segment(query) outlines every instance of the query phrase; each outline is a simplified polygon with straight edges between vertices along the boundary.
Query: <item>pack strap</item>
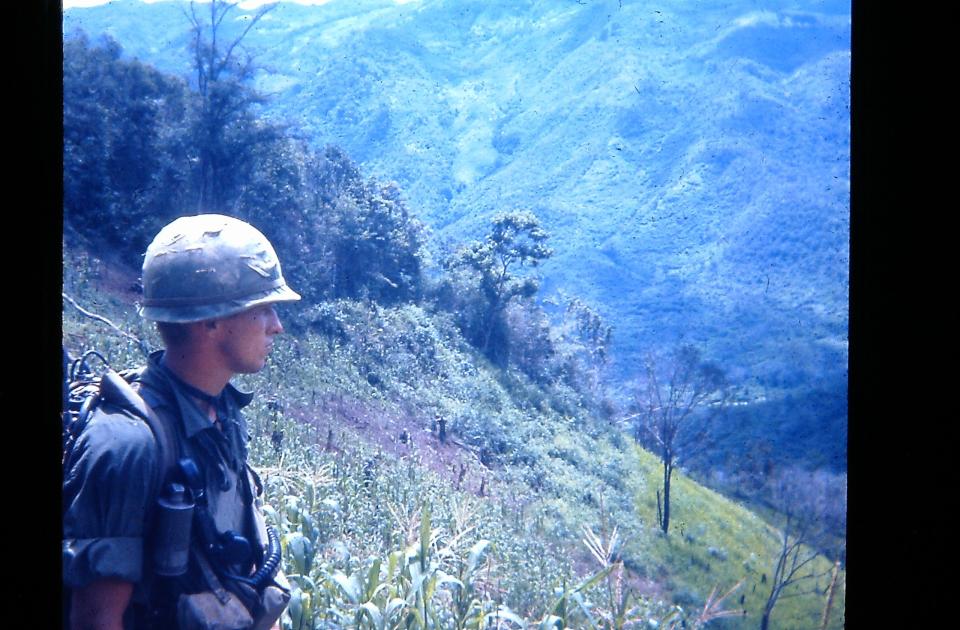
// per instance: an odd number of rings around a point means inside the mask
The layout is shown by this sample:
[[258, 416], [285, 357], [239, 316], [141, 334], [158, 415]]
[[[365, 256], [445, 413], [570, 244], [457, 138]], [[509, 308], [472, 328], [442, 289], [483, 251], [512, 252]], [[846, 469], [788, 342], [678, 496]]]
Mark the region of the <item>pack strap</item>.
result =
[[210, 589], [215, 595], [221, 604], [227, 605], [230, 597], [227, 590], [223, 585], [217, 576], [215, 571], [198, 545], [194, 544], [194, 553], [204, 579]]
[[146, 422], [154, 435], [159, 449], [162, 464], [158, 470], [158, 478], [155, 486], [159, 492], [167, 475], [176, 465], [178, 449], [175, 439], [170, 433], [171, 429], [150, 407], [133, 387], [122, 376], [112, 369], [108, 369], [102, 374], [100, 388], [100, 401], [118, 406], [135, 414]]

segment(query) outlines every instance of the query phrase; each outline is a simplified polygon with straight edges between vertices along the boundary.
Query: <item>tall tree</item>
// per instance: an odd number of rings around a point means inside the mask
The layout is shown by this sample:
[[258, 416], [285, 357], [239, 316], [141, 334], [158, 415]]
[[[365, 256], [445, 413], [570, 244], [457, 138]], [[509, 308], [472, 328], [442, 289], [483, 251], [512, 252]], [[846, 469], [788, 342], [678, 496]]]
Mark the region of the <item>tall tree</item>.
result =
[[635, 439], [654, 447], [659, 453], [663, 470], [662, 487], [658, 492], [658, 523], [665, 534], [669, 532], [672, 474], [680, 455], [702, 448], [707, 424], [722, 411], [729, 398], [730, 388], [723, 371], [713, 363], [702, 360], [700, 350], [690, 345], [682, 345], [664, 359], [658, 359], [650, 355], [646, 360], [645, 371], [636, 388], [633, 419]]
[[525, 267], [535, 267], [552, 255], [552, 251], [546, 244], [549, 235], [541, 226], [538, 218], [531, 211], [516, 211], [496, 215], [492, 221], [491, 230], [482, 241], [476, 241], [460, 249], [452, 265], [472, 269], [479, 277], [479, 284], [485, 303], [480, 332], [479, 347], [486, 355], [491, 356], [491, 339], [493, 332], [507, 305], [514, 299], [532, 297], [539, 288], [539, 278], [532, 276], [521, 275], [520, 270]]
[[67, 232], [93, 241], [110, 243], [119, 253], [137, 257], [159, 227], [180, 211], [189, 170], [187, 128], [183, 121], [187, 118], [189, 97], [186, 84], [135, 60], [124, 59], [119, 44], [106, 37], [93, 47], [82, 33], [64, 39], [63, 92], [63, 141], [64, 225]]
[[219, 212], [227, 210], [229, 200], [239, 194], [238, 189], [253, 162], [252, 152], [257, 143], [274, 138], [273, 129], [258, 122], [251, 111], [252, 106], [263, 101], [263, 97], [250, 87], [255, 69], [251, 55], [241, 52], [240, 44], [265, 14], [273, 8], [274, 4], [261, 6], [237, 33], [232, 21], [225, 21], [238, 3], [221, 0], [213, 0], [200, 6], [192, 0], [186, 13], [191, 25], [191, 50], [199, 104], [195, 124], [195, 135], [198, 153], [197, 158], [198, 211]]
[[326, 246], [324, 258], [328, 261], [332, 297], [343, 298], [367, 297], [385, 305], [416, 298], [420, 290], [427, 229], [408, 209], [396, 184], [364, 178], [359, 169], [339, 147], [328, 146], [321, 157], [315, 161], [310, 179], [312, 195], [311, 214], [316, 233], [323, 236]]

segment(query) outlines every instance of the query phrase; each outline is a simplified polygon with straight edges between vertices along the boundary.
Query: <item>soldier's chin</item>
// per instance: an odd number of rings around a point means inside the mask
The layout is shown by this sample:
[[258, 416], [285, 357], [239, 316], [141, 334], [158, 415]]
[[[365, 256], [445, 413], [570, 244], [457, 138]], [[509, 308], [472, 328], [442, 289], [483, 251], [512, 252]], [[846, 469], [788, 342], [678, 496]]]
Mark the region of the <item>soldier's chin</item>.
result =
[[257, 365], [254, 364], [242, 366], [238, 373], [243, 374], [254, 374], [259, 372], [265, 367], [267, 362], [266, 358]]

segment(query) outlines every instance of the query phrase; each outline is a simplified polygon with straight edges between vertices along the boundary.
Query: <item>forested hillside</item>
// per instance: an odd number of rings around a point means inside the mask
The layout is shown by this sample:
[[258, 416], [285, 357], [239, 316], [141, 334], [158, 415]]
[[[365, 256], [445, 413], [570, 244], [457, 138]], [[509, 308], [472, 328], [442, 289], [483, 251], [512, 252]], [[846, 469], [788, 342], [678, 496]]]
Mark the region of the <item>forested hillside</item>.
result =
[[[517, 627], [560, 628], [696, 627], [756, 628], [766, 622], [776, 628], [843, 627], [845, 576], [843, 569], [842, 506], [828, 501], [845, 490], [827, 476], [771, 478], [781, 513], [765, 512], [763, 517], [691, 481], [683, 472], [673, 473], [672, 528], [665, 534], [659, 526], [661, 462], [600, 410], [590, 396], [560, 381], [539, 383], [516, 368], [495, 368], [462, 334], [452, 316], [424, 303], [381, 304], [368, 298], [333, 299], [304, 312], [281, 310], [288, 333], [279, 337], [265, 371], [238, 379], [238, 385], [258, 393], [247, 411], [252, 437], [252, 462], [265, 480], [268, 519], [283, 533], [284, 568], [296, 588], [284, 629]], [[135, 314], [137, 272], [94, 255], [68, 248], [65, 259], [64, 345], [75, 358], [85, 349], [97, 348], [118, 368], [143, 361], [143, 349], [159, 348], [158, 334]]]
[[[810, 156], [758, 153], [737, 139], [718, 168], [710, 141], [666, 158], [682, 181], [675, 206], [645, 188], [644, 198], [600, 183], [625, 181], [595, 164], [546, 184], [521, 154], [552, 168], [577, 152], [532, 117], [518, 87], [515, 111], [498, 122], [517, 129], [483, 138], [480, 112], [460, 111], [446, 122], [466, 143], [450, 154], [450, 141], [418, 136], [453, 175], [397, 157], [396, 108], [415, 106], [409, 86], [386, 85], [399, 58], [426, 78], [428, 59], [464, 76], [500, 65], [444, 39], [452, 20], [491, 48], [531, 25], [498, 4], [412, 3], [329, 3], [323, 11], [285, 4], [261, 14], [213, 2], [190, 14], [171, 4], [126, 2], [64, 15], [64, 345], [74, 356], [95, 347], [122, 366], [142, 360], [135, 344], [76, 308], [100, 314], [155, 348], [156, 334], [134, 316], [142, 251], [161, 225], [186, 212], [225, 212], [252, 222], [274, 242], [290, 284], [306, 299], [280, 313], [287, 329], [267, 369], [246, 383], [261, 393], [253, 408], [257, 464], [266, 471], [274, 523], [284, 532], [285, 560], [299, 590], [285, 627], [298, 629], [418, 619], [423, 628], [484, 627], [490, 618], [528, 627], [629, 627], [628, 620], [698, 627], [838, 627], [842, 626], [846, 447], [845, 266], [846, 238], [844, 145], [828, 122], [814, 152], [839, 151], [821, 174], [841, 181], [826, 197], [791, 169]], [[599, 44], [627, 36], [598, 3], [587, 11], [533, 2], [523, 10], [543, 13], [536, 32], [569, 34], [544, 50], [600, 54]], [[842, 57], [797, 39], [791, 62], [767, 60], [795, 84], [821, 90], [843, 72]], [[275, 47], [303, 36], [302, 50], [327, 64], [308, 81], [291, 80]], [[394, 98], [371, 120], [368, 100], [336, 101], [320, 114], [310, 108], [358, 89], [357, 76], [375, 98]], [[636, 129], [607, 147], [618, 154], [648, 153], [661, 140]], [[744, 154], [754, 156], [784, 184], [744, 199], [739, 180], [763, 189]], [[843, 17], [807, 19], [785, 10], [793, 20], [830, 37], [844, 33]], [[733, 28], [711, 44], [734, 57], [757, 43]], [[573, 116], [579, 126], [611, 115], [588, 97], [567, 108], [595, 107], [599, 117]], [[786, 24], [761, 13], [753, 23], [770, 37]], [[462, 107], [480, 107], [486, 83], [462, 93]], [[431, 129], [438, 119], [424, 111], [401, 129]], [[652, 118], [624, 108], [615, 118], [627, 127]], [[675, 442], [664, 445], [662, 427], [678, 418]], [[554, 56], [567, 75], [588, 65]], [[694, 51], [702, 32], [680, 30]], [[825, 74], [806, 76], [810, 54]], [[290, 95], [312, 90], [298, 110]], [[396, 29], [414, 22], [415, 42]], [[215, 21], [217, 7], [240, 20]], [[732, 216], [723, 209], [743, 201], [743, 212]], [[786, 146], [798, 133], [778, 127]], [[153, 24], [133, 19], [149, 9]], [[706, 482], [740, 504], [698, 485]], [[709, 164], [686, 159], [710, 154]]]
[[[549, 236], [552, 255], [537, 262], [542, 282], [536, 298], [551, 326], [560, 325], [567, 302], [576, 299], [613, 329], [604, 367], [613, 398], [628, 405], [648, 357], [689, 343], [722, 367], [741, 389], [738, 411], [715, 435], [729, 450], [691, 458], [686, 464], [712, 476], [720, 462], [845, 470], [849, 224], [849, 106], [850, 12], [846, 2], [700, 3], [651, 7], [639, 2], [547, 0], [521, 3], [369, 0], [306, 6], [283, 2], [269, 10], [245, 36], [236, 61], [252, 61], [234, 77], [260, 96], [244, 95], [251, 121], [231, 120], [236, 129], [259, 126], [261, 140], [226, 135], [213, 186], [207, 194], [238, 200], [237, 211], [269, 216], [269, 230], [286, 223], [297, 235], [298, 263], [316, 259], [302, 221], [289, 215], [293, 195], [302, 194], [306, 166], [330, 145], [380, 185], [396, 185], [405, 209], [423, 229], [416, 237], [434, 266], [443, 266], [464, 243], [481, 240], [499, 212], [531, 211]], [[161, 69], [169, 79], [197, 89], [188, 3], [124, 1], [64, 12], [65, 39], [84, 31], [91, 42], [113, 37], [125, 56]], [[171, 103], [144, 122], [168, 115], [176, 130], [150, 142], [172, 142], [181, 178], [129, 184], [140, 208], [156, 202], [149, 191], [185, 191], [189, 160], [201, 159], [196, 126]], [[221, 26], [225, 36], [239, 36], [260, 10], [237, 6]], [[122, 126], [140, 124], [135, 111], [109, 134], [135, 141]], [[193, 191], [168, 207], [195, 207], [201, 193]], [[109, 167], [100, 159], [83, 167], [115, 173], [120, 154]], [[146, 140], [129, 155], [159, 155]], [[257, 152], [271, 164], [270, 169], [251, 169]], [[286, 128], [282, 147], [266, 136]], [[726, 467], [723, 474], [748, 474]]]

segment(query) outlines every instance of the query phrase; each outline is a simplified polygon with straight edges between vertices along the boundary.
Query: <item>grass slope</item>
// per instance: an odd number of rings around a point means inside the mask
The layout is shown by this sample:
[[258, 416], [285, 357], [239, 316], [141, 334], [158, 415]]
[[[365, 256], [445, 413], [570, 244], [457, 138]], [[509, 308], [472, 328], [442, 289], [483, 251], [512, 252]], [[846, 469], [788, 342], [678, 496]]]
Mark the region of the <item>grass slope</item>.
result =
[[[489, 367], [463, 342], [452, 323], [415, 305], [386, 309], [367, 304], [340, 301], [284, 316], [290, 333], [279, 338], [267, 369], [256, 375], [237, 377], [240, 384], [259, 393], [249, 409], [252, 462], [264, 473], [271, 519], [284, 533], [286, 572], [297, 576], [297, 620], [308, 612], [349, 627], [359, 603], [348, 596], [350, 574], [397, 580], [386, 568], [423, 535], [424, 506], [429, 506], [437, 566], [464, 579], [464, 559], [490, 540], [482, 571], [468, 575], [480, 601], [503, 603], [525, 620], [537, 621], [554, 608], [558, 591], [599, 569], [583, 542], [585, 525], [608, 541], [615, 526], [623, 543], [619, 551], [626, 567], [621, 584], [644, 596], [641, 617], [658, 620], [676, 604], [693, 616], [715, 586], [723, 591], [744, 580], [724, 605], [747, 614], [711, 622], [711, 627], [750, 628], [758, 625], [777, 546], [776, 531], [755, 514], [678, 474], [674, 484], [673, 529], [667, 537], [656, 529], [656, 491], [660, 474], [657, 458], [637, 447], [614, 428], [588, 416], [572, 391], [538, 389], [515, 374], [504, 374]], [[137, 275], [89, 255], [68, 251], [64, 266], [64, 291], [82, 305], [159, 348], [156, 333], [136, 317], [130, 288]], [[143, 361], [136, 345], [64, 302], [63, 340], [71, 354], [95, 347], [120, 368]], [[784, 598], [773, 613], [774, 628], [818, 628], [825, 597], [815, 595]], [[583, 592], [600, 618], [613, 577]], [[456, 609], [456, 589], [448, 585], [436, 591], [440, 618]], [[438, 413], [450, 423], [451, 439], [441, 444], [431, 423]], [[828, 627], [843, 627], [842, 587]]]

